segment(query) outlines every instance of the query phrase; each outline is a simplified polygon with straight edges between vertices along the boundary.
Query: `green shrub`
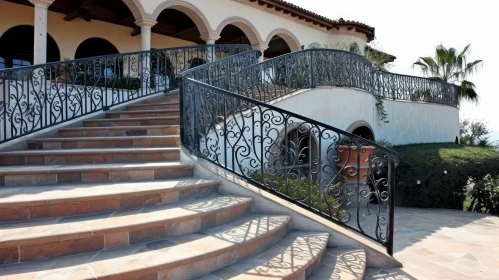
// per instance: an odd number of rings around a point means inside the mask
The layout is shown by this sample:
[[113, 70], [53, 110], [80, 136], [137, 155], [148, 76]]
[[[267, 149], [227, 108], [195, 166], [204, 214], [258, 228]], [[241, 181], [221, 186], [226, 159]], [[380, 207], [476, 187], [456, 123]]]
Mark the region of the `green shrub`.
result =
[[396, 172], [396, 182], [398, 191], [402, 191], [405, 196], [402, 206], [418, 207], [462, 209], [466, 193], [465, 186], [471, 182], [476, 182], [488, 175], [497, 176], [499, 172], [499, 153], [489, 148], [483, 147], [464, 146], [451, 143], [447, 144], [428, 144], [399, 146], [393, 147], [400, 155], [401, 162]]
[[[288, 178], [286, 183], [286, 176], [271, 176], [267, 174], [262, 177], [261, 172], [257, 172], [252, 178], [256, 181], [282, 194], [284, 194], [290, 197], [295, 201], [303, 202], [304, 204], [308, 205], [310, 199], [311, 207], [329, 215], [334, 218], [341, 220], [345, 219], [346, 215], [346, 211], [342, 207], [346, 205], [341, 205], [341, 198], [335, 195], [328, 195], [323, 192], [321, 195], [320, 191], [319, 184], [313, 180], [310, 184], [308, 180], [292, 179]], [[333, 193], [341, 193], [340, 189], [344, 186], [344, 182], [339, 182], [328, 190]]]
[[488, 176], [477, 183], [469, 193], [472, 198], [472, 200], [467, 210], [470, 211], [484, 213], [488, 213], [499, 216], [499, 176], [495, 177]]

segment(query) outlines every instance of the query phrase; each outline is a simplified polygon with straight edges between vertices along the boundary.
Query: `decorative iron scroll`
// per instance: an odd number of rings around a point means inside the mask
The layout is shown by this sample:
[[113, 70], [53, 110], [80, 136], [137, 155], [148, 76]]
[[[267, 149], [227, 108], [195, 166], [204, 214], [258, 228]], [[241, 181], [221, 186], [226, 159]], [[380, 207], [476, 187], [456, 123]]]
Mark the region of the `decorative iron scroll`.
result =
[[[325, 218], [356, 231], [386, 247], [389, 254], [393, 254], [394, 176], [399, 157], [395, 152], [359, 137], [314, 120], [292, 113], [262, 102], [274, 99], [310, 84], [312, 79], [330, 83], [339, 83], [349, 71], [360, 71], [364, 76], [353, 78], [340, 85], [371, 89], [372, 72], [369, 64], [359, 57], [343, 57], [347, 65], [335, 67], [329, 74], [325, 64], [315, 63], [320, 58], [315, 58], [308, 52], [299, 52], [257, 64], [258, 52], [253, 51], [234, 56], [192, 69], [181, 75], [181, 138], [183, 145], [196, 155], [244, 178], [258, 186]], [[239, 73], [238, 83], [234, 83], [231, 73]], [[334, 60], [335, 56], [328, 56], [326, 60]], [[250, 66], [241, 70], [242, 63]]]
[[177, 75], [185, 70], [239, 53], [251, 50], [250, 45], [208, 45], [199, 46], [152, 50], [144, 52], [129, 53], [50, 63], [25, 67], [0, 70], [0, 143], [8, 141], [60, 123], [92, 113], [132, 100], [153, 94], [164, 92], [178, 88]]

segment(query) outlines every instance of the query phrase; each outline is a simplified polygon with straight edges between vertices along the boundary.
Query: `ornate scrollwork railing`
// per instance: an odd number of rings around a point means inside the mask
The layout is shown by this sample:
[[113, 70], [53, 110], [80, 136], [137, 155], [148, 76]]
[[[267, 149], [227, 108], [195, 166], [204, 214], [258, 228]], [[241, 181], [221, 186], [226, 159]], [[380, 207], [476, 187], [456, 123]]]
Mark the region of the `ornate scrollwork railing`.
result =
[[120, 54], [51, 63], [26, 67], [0, 70], [0, 143], [6, 142], [19, 137], [92, 113], [132, 100], [146, 96], [178, 88], [177, 75], [186, 70], [199, 65], [239, 53], [248, 51], [252, 48], [247, 45], [207, 45], [198, 46], [162, 49], [140, 52]]
[[389, 99], [442, 104], [457, 107], [458, 105], [457, 90], [455, 85], [432, 79], [397, 74], [375, 70], [371, 62], [362, 56], [354, 53], [339, 50], [325, 49], [309, 49], [284, 55], [244, 69], [239, 74], [240, 94], [262, 101], [269, 101], [301, 89], [312, 88], [319, 86], [348, 87], [366, 90], [374, 95]]
[[[303, 73], [306, 82], [313, 78], [303, 62], [307, 60], [304, 51], [288, 57], [297, 58], [295, 65], [284, 67], [278, 62], [270, 76], [257, 76], [263, 82], [255, 84], [245, 84], [245, 79], [255, 79], [254, 70], [259, 73], [266, 73], [262, 64], [270, 66], [269, 62], [257, 64], [257, 60], [261, 53], [254, 51], [240, 54], [192, 69], [181, 75], [181, 143], [194, 154], [244, 178], [258, 186], [327, 219], [354, 230], [386, 247], [389, 254], [393, 254], [394, 178], [398, 157], [396, 153], [362, 138], [325, 124], [262, 102], [275, 98], [303, 86], [305, 82], [291, 78]], [[371, 85], [365, 81], [370, 77], [366, 67], [366, 76], [349, 80], [348, 83], [356, 83], [359, 87]], [[351, 67], [362, 70], [363, 64], [355, 59], [349, 61]], [[239, 72], [238, 86], [230, 74]], [[251, 67], [239, 71], [244, 64]], [[283, 76], [275, 73], [285, 71]]]

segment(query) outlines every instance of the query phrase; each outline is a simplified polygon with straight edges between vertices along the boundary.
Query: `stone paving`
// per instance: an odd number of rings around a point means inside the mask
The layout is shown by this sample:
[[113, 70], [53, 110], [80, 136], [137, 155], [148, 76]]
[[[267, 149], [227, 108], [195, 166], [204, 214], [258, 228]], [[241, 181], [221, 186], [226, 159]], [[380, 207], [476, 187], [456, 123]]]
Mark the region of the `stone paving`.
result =
[[395, 232], [395, 256], [405, 267], [396, 269], [368, 269], [365, 275], [364, 280], [381, 279], [404, 279], [453, 280], [457, 279], [490, 280], [499, 280], [499, 217], [476, 213], [443, 209], [430, 209], [396, 208]]

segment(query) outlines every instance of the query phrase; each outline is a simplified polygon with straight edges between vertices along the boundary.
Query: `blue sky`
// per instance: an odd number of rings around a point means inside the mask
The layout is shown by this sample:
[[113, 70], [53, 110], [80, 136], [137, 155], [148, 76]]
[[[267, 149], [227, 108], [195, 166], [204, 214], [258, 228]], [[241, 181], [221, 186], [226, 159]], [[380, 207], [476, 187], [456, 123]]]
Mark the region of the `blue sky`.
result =
[[477, 91], [481, 98], [478, 106], [467, 103], [462, 104], [460, 113], [462, 117], [486, 121], [490, 129], [495, 132], [491, 135], [494, 140], [499, 140], [499, 26], [498, 7], [496, 1], [484, 0], [467, 1], [461, 0], [426, 0], [412, 1], [390, 0], [361, 0], [351, 1], [329, 0], [286, 0], [292, 3], [332, 19], [342, 18], [362, 22], [376, 28], [376, 47], [398, 57], [391, 72], [413, 75], [422, 75], [417, 69], [412, 69], [412, 64], [421, 56], [432, 56], [434, 52], [434, 47], [441, 43], [448, 47], [454, 47], [459, 50], [469, 43], [472, 43], [470, 59], [481, 59], [485, 60], [485, 66], [476, 74], [468, 79], [474, 82], [477, 87]]

